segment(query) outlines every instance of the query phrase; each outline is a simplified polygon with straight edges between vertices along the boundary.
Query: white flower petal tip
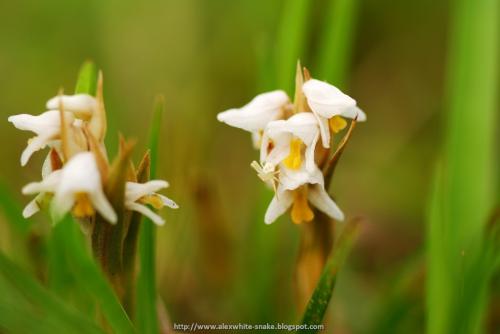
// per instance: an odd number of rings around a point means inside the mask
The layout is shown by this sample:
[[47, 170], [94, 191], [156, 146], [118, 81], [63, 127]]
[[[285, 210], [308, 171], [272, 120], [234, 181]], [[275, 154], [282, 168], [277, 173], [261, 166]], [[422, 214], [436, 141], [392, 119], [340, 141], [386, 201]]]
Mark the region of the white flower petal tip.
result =
[[179, 207], [179, 205], [175, 202], [169, 198], [163, 195], [159, 194], [158, 195], [162, 201], [163, 204], [168, 207], [172, 209], [178, 209]]
[[283, 191], [282, 189], [278, 189], [278, 194], [274, 196], [265, 214], [264, 221], [266, 225], [272, 224], [276, 219], [287, 211], [291, 206], [293, 201], [293, 197], [289, 191]]
[[[367, 120], [367, 117], [365, 112], [360, 109], [361, 108], [357, 107], [358, 106], [354, 107], [357, 119], [356, 117], [356, 121], [358, 122], [363, 122]], [[353, 118], [355, 117], [350, 117]]]
[[162, 218], [156, 213], [147, 207], [147, 206], [137, 203], [133, 202], [135, 203], [130, 203], [127, 205], [130, 210], [138, 212], [150, 219], [153, 223], [157, 224], [155, 225], [163, 226], [165, 223], [164, 219]]
[[340, 221], [344, 221], [344, 214], [335, 202], [331, 198], [326, 191], [322, 185], [316, 185], [312, 187], [311, 186], [309, 191], [308, 198], [312, 205], [314, 206], [327, 215], [331, 218]]
[[56, 189], [54, 198], [52, 202], [54, 214], [56, 218], [63, 216], [72, 209], [75, 204], [78, 204], [78, 196], [82, 197], [86, 207], [91, 206], [89, 210], [85, 210], [83, 214], [94, 209], [104, 218], [111, 223], [116, 223], [117, 219], [116, 213], [104, 194], [101, 182], [101, 178], [94, 155], [90, 152], [83, 152], [77, 154], [70, 159], [61, 171], [60, 181]]
[[37, 198], [35, 198], [27, 204], [25, 208], [23, 210], [22, 215], [25, 219], [29, 218], [35, 214], [39, 211], [40, 211], [40, 208], [37, 202]]

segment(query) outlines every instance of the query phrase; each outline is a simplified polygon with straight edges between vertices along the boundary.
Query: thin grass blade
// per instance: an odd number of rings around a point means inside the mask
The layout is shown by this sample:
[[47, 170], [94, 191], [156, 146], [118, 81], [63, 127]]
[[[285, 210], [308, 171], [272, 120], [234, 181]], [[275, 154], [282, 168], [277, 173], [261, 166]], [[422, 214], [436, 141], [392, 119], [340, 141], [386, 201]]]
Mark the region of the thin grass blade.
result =
[[[452, 3], [453, 8], [447, 79], [448, 96], [447, 105], [447, 127], [444, 156], [439, 184], [435, 188], [428, 221], [428, 254], [429, 272], [427, 286], [427, 330], [430, 334], [453, 332], [452, 328], [461, 328], [461, 332], [480, 332], [486, 299], [479, 297], [488, 280], [475, 277], [470, 272], [483, 273], [482, 250], [484, 227], [493, 209], [496, 190], [495, 173], [498, 169], [498, 162], [495, 158], [498, 147], [495, 140], [498, 82], [498, 20], [499, 2], [495, 0], [459, 0]], [[460, 305], [469, 305], [468, 311], [465, 317], [454, 317]], [[469, 287], [474, 287], [476, 295], [473, 303], [469, 304], [469, 297], [465, 300]]]
[[[59, 329], [65, 328], [71, 332], [88, 333], [102, 333], [102, 331], [89, 319], [70, 306], [65, 305], [62, 301], [45, 288], [30, 275], [19, 268], [3, 254], [0, 252], [0, 275], [10, 283], [12, 288], [17, 290], [28, 301], [32, 304], [43, 310], [46, 316], [55, 319], [59, 325]], [[28, 311], [27, 307], [20, 307], [20, 310]]]
[[83, 63], [80, 69], [77, 82], [75, 89], [75, 94], [87, 94], [95, 96], [96, 92], [98, 71], [96, 66], [92, 61], [87, 61]]
[[323, 29], [317, 63], [318, 67], [318, 75], [340, 88], [345, 88], [345, 83], [347, 71], [349, 67], [352, 51], [352, 46], [354, 42], [354, 34], [358, 16], [359, 0], [330, 0], [327, 10], [325, 24], [325, 28]]
[[[140, 268], [137, 285], [137, 304], [136, 308], [137, 316], [137, 324], [138, 330], [142, 333], [158, 333], [157, 308], [156, 310], [157, 300], [156, 279], [155, 275], [156, 271], [155, 264], [155, 226], [153, 222], [148, 219], [144, 219], [139, 238], [139, 248]], [[152, 122], [151, 122], [149, 143], [151, 164], [150, 162], [150, 174], [152, 180], [155, 177], [158, 157], [158, 150], [161, 122], [165, 107], [164, 98], [159, 96], [155, 104]]]
[[85, 246], [82, 234], [77, 225], [78, 223], [74, 221], [68, 216], [59, 224], [67, 224], [67, 234], [64, 240], [64, 249], [68, 256], [73, 260], [69, 263], [79, 285], [95, 298], [101, 310], [112, 329], [118, 333], [135, 333], [135, 329], [109, 283], [87, 250]]
[[278, 87], [287, 91], [290, 97], [293, 90], [294, 76], [297, 60], [304, 56], [303, 52], [307, 33], [307, 24], [310, 8], [311, 1], [305, 0], [291, 0], [284, 3], [284, 9], [279, 31], [275, 57]]

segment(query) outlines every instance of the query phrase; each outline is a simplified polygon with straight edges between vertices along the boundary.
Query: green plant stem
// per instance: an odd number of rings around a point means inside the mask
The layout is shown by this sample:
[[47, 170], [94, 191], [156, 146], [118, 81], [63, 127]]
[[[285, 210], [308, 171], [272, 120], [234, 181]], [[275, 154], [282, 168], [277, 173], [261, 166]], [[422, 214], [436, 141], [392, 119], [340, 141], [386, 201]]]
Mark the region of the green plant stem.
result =
[[[349, 222], [342, 231], [330, 255], [330, 257], [322, 273], [318, 283], [308, 304], [301, 323], [303, 325], [319, 325], [323, 323], [323, 319], [331, 298], [340, 269], [352, 246], [354, 240], [357, 234], [358, 226], [357, 222]], [[317, 331], [305, 330], [300, 331], [300, 333], [316, 333]]]

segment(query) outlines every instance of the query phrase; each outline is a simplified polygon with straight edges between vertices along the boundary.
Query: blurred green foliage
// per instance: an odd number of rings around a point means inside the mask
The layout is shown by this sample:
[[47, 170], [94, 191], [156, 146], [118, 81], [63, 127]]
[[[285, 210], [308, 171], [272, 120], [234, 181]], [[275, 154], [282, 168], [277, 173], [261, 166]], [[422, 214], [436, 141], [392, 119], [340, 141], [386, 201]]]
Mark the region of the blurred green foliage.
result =
[[[361, 216], [360, 235], [337, 285], [327, 316], [336, 332], [421, 333], [424, 329], [425, 263], [421, 253], [426, 238], [424, 218], [434, 165], [445, 127], [443, 93], [451, 7], [444, 1], [337, 0], [291, 1], [170, 0], [122, 1], [33, 1], [0, 2], [0, 74], [0, 135], [2, 162], [1, 181], [0, 249], [45, 285], [55, 284], [46, 274], [59, 251], [47, 237], [56, 234], [42, 213], [27, 221], [19, 219], [18, 209], [30, 200], [20, 195], [22, 185], [40, 178], [41, 153], [37, 153], [26, 168], [20, 169], [19, 156], [29, 135], [17, 131], [6, 121], [7, 115], [43, 112], [46, 99], [57, 94], [60, 87], [71, 92], [80, 63], [90, 58], [103, 70], [110, 156], [117, 152], [118, 132], [138, 140], [137, 147], [146, 147], [154, 97], [158, 92], [165, 95], [165, 111], [161, 125], [156, 176], [171, 182], [167, 193], [182, 209], [164, 212], [168, 223], [156, 232], [156, 284], [173, 322], [299, 321], [300, 315], [294, 313], [293, 268], [297, 249], [298, 229], [285, 218], [268, 227], [263, 224], [263, 214], [272, 194], [255, 177], [248, 164], [258, 156], [251, 148], [249, 134], [217, 123], [216, 112], [244, 104], [261, 91], [279, 88], [291, 89], [297, 57], [317, 78], [341, 85], [368, 114], [368, 122], [358, 125], [338, 167], [331, 191], [349, 218]], [[21, 292], [0, 274], [0, 313], [6, 321], [33, 320], [47, 331], [57, 329], [58, 319], [28, 318], [34, 314], [25, 311], [34, 306], [17, 295]], [[497, 279], [489, 291], [491, 310], [483, 315], [489, 329], [498, 328], [500, 288]], [[55, 306], [57, 311], [71, 314], [67, 321], [78, 318], [78, 310], [91, 310], [90, 305], [70, 305]], [[19, 322], [20, 332], [32, 332], [31, 321]], [[22, 300], [28, 308], [13, 308], [11, 300]], [[336, 61], [338, 47], [349, 51]], [[338, 18], [338, 9], [353, 15]], [[143, 151], [135, 150], [134, 158], [137, 163]], [[11, 263], [1, 258], [5, 269]], [[479, 94], [488, 87], [477, 86]], [[498, 199], [498, 182], [493, 197]]]

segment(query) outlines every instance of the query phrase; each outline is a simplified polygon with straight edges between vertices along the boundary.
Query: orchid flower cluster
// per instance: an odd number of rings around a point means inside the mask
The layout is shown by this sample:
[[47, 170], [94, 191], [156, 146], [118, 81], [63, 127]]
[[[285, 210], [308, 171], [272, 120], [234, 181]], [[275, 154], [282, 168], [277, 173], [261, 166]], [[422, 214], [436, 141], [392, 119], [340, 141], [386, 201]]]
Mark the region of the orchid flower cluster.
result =
[[275, 195], [270, 204], [265, 215], [265, 223], [270, 224], [291, 208], [291, 220], [297, 224], [312, 221], [315, 217], [309, 203], [333, 219], [344, 220], [344, 214], [328, 194], [325, 188], [324, 175], [320, 167], [324, 162], [324, 156], [329, 154], [333, 135], [344, 129], [347, 125], [346, 117], [360, 122], [366, 120], [366, 114], [357, 106], [356, 101], [332, 85], [312, 78], [306, 69], [302, 70], [298, 64], [295, 95], [293, 103], [284, 90], [276, 90], [258, 95], [242, 108], [228, 110], [218, 114], [216, 119], [229, 125], [251, 132], [254, 147], [260, 150], [260, 162], [254, 161], [250, 164], [256, 171], [259, 178], [274, 189]]
[[[54, 222], [61, 220], [68, 212], [81, 221], [93, 221], [97, 214], [110, 224], [116, 224], [120, 216], [117, 207], [143, 214], [160, 226], [165, 221], [146, 205], [159, 209], [165, 206], [172, 208], [178, 208], [176, 202], [156, 192], [169, 186], [165, 180], [152, 180], [140, 183], [133, 165], [128, 159], [127, 151], [132, 150], [122, 141], [122, 149], [114, 164], [109, 163], [104, 141], [107, 125], [102, 90], [102, 74], [99, 74], [96, 97], [86, 94], [64, 95], [60, 94], [48, 100], [46, 105], [47, 111], [37, 115], [22, 114], [11, 116], [8, 119], [17, 129], [34, 132], [35, 136], [30, 139], [21, 156], [21, 165], [25, 166], [34, 153], [48, 147], [49, 151], [42, 166], [42, 181], [27, 184], [21, 191], [27, 195], [35, 195], [34, 199], [24, 208], [23, 215], [26, 219], [49, 205]], [[109, 199], [120, 168], [124, 171], [121, 201], [124, 205], [118, 205]], [[125, 169], [120, 167], [126, 165]]]

